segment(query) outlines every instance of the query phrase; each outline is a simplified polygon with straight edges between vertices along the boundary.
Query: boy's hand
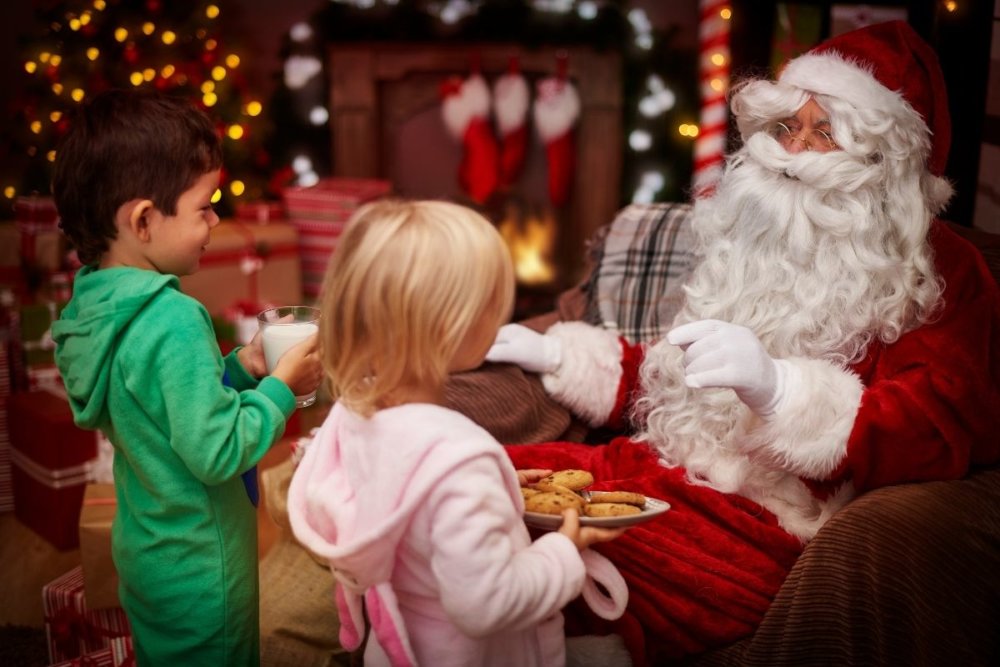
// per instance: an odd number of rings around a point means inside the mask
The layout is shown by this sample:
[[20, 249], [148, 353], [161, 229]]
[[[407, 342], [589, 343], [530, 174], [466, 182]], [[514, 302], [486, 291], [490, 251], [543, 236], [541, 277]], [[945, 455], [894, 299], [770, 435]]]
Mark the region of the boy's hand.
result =
[[551, 474], [554, 471], [547, 469], [525, 469], [516, 471], [519, 483], [523, 487], [535, 482]]
[[578, 511], [574, 508], [567, 508], [563, 510], [563, 522], [558, 532], [567, 536], [577, 547], [580, 552], [595, 543], [611, 541], [624, 534], [627, 528], [598, 528], [590, 526], [581, 528]]
[[252, 376], [259, 379], [267, 375], [266, 361], [261, 340], [261, 332], [259, 328], [250, 343], [242, 348], [237, 353], [237, 357], [244, 368]]
[[281, 357], [271, 375], [283, 381], [292, 391], [297, 396], [304, 396], [316, 390], [323, 378], [323, 369], [320, 361], [318, 335], [314, 335], [306, 340], [288, 349]]

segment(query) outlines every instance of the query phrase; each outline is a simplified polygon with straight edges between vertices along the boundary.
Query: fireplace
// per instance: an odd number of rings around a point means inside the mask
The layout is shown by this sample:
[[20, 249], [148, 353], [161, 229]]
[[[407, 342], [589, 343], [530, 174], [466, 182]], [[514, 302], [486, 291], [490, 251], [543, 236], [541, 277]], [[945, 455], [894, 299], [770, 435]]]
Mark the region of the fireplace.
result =
[[509, 192], [498, 194], [479, 210], [496, 223], [510, 245], [518, 267], [518, 278], [522, 291], [553, 294], [578, 282], [586, 272], [585, 243], [597, 228], [610, 221], [620, 204], [621, 139], [621, 58], [618, 54], [583, 48], [529, 47], [507, 44], [454, 45], [397, 43], [335, 45], [329, 49], [330, 114], [334, 176], [387, 178], [399, 196], [445, 198], [470, 204], [456, 181], [462, 147], [447, 133], [440, 116], [439, 86], [448, 76], [466, 76], [474, 60], [490, 85], [506, 70], [513, 56], [530, 83], [555, 73], [560, 56], [565, 58], [567, 74], [577, 87], [582, 107], [576, 130], [576, 171], [569, 203], [557, 210], [547, 203], [545, 152], [533, 130], [528, 157], [521, 177]]

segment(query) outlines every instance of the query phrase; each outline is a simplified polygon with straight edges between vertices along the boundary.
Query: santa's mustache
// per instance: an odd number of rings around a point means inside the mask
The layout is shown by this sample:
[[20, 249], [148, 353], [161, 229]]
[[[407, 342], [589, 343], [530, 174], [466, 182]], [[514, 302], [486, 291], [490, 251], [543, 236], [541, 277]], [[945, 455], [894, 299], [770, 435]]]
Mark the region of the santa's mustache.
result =
[[745, 166], [757, 166], [779, 176], [797, 181], [806, 186], [819, 190], [846, 194], [879, 184], [884, 175], [882, 162], [870, 157], [857, 157], [841, 149], [828, 152], [805, 151], [794, 153], [789, 152], [775, 139], [766, 133], [759, 132], [748, 137], [743, 147], [735, 154], [732, 166], [738, 168]]

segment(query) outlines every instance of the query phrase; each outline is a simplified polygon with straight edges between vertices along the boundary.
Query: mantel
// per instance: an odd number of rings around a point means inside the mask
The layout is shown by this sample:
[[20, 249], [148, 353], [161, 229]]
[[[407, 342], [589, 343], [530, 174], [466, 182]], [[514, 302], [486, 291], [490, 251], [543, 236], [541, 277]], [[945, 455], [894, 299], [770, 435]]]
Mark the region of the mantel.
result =
[[[571, 285], [584, 271], [585, 241], [603, 224], [610, 222], [620, 205], [620, 185], [622, 162], [622, 112], [621, 55], [613, 52], [599, 52], [590, 48], [545, 46], [533, 48], [515, 44], [437, 44], [392, 42], [388, 43], [358, 43], [331, 46], [328, 52], [333, 168], [335, 176], [388, 178], [392, 169], [386, 163], [393, 152], [395, 129], [403, 119], [437, 101], [438, 84], [450, 75], [466, 76], [474, 59], [485, 77], [491, 81], [506, 71], [513, 56], [529, 81], [556, 73], [558, 56], [566, 56], [567, 74], [576, 86], [581, 100], [581, 112], [576, 131], [576, 174], [570, 202], [559, 214], [565, 225], [558, 248], [559, 263], [566, 268], [564, 282]], [[404, 85], [405, 94], [387, 92]]]

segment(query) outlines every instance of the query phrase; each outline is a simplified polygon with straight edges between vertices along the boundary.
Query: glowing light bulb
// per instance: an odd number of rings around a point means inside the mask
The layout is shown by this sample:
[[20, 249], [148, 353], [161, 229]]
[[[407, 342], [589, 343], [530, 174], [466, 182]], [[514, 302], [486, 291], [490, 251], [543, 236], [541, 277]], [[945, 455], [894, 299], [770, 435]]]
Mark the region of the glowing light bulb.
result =
[[248, 116], [254, 117], [258, 116], [262, 111], [262, 104], [258, 101], [252, 101], [247, 104], [246, 108], [246, 112]]
[[79, 102], [83, 100], [85, 96], [85, 91], [80, 88], [75, 88], [69, 93], [74, 102]]
[[241, 139], [244, 135], [244, 128], [238, 124], [234, 124], [229, 127], [227, 131], [228, 136], [233, 140], [237, 140]]
[[246, 187], [244, 182], [239, 180], [234, 180], [230, 185], [230, 191], [234, 196], [238, 197], [242, 195], [245, 191]]
[[216, 93], [208, 93], [203, 96], [202, 100], [206, 107], [212, 107], [217, 103], [218, 99]]
[[151, 22], [144, 22], [141, 28], [142, 32], [147, 36], [152, 34], [155, 30], [155, 25]]
[[164, 66], [161, 72], [161, 76], [166, 79], [171, 77], [175, 73], [176, 69], [172, 64], [167, 64], [169, 65]]
[[208, 5], [205, 10], [205, 14], [208, 19], [214, 19], [218, 17], [220, 13], [219, 7], [215, 5]]
[[226, 75], [226, 69], [221, 66], [215, 66], [211, 71], [211, 77], [217, 81], [220, 81], [224, 79]]
[[37, 120], [31, 122], [29, 126], [31, 131], [35, 134], [39, 134], [41, 132], [42, 126], [41, 122]]
[[95, 47], [89, 47], [86, 52], [86, 57], [91, 61], [96, 61], [100, 54], [99, 48]]
[[125, 41], [128, 37], [128, 31], [123, 27], [118, 27], [114, 32], [114, 36], [115, 40], [121, 43]]
[[225, 61], [227, 66], [231, 69], [237, 68], [241, 62], [239, 57], [235, 54], [231, 54], [227, 56]]
[[176, 35], [173, 31], [167, 30], [162, 33], [161, 38], [162, 42], [167, 45], [173, 44], [176, 40]]
[[726, 8], [721, 9], [719, 13], [720, 17], [724, 20], [730, 20], [732, 16], [732, 12], [730, 8], [726, 7]]
[[8, 199], [13, 199], [16, 195], [16, 189], [12, 186], [6, 186], [4, 189], [4, 196]]
[[221, 200], [222, 196], [222, 192], [220, 189], [216, 189], [212, 196], [210, 200], [212, 204], [217, 203]]
[[136, 71], [130, 74], [129, 79], [133, 86], [138, 86], [142, 84], [144, 80], [141, 72]]
[[28, 61], [24, 63], [24, 68], [27, 73], [32, 74], [36, 72], [38, 68], [38, 64], [33, 61]]
[[205, 80], [201, 85], [200, 89], [203, 94], [213, 93], [215, 89], [215, 82], [210, 80]]

